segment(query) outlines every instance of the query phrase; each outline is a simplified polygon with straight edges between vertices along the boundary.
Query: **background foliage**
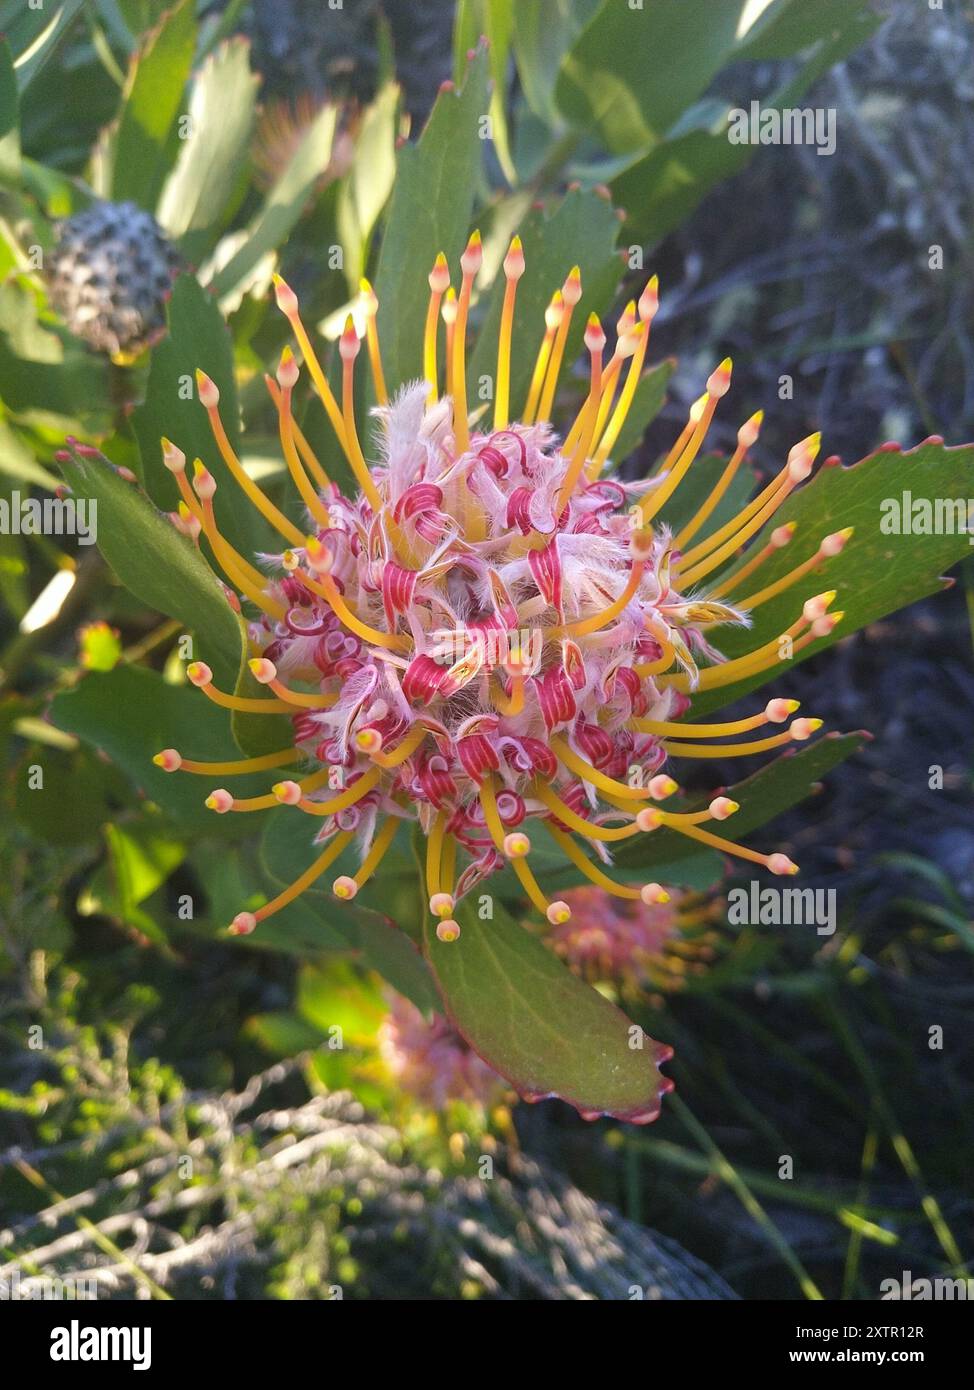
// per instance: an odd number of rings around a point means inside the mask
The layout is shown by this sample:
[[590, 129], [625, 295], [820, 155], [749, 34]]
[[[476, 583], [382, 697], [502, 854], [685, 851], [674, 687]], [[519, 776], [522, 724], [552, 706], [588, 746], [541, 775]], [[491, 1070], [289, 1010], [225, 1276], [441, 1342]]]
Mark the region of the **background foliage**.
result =
[[[768, 409], [759, 469], [816, 426], [856, 469], [830, 469], [792, 503], [795, 516], [863, 513], [856, 543], [838, 563], [852, 638], [797, 671], [787, 687], [833, 727], [877, 735], [824, 742], [753, 776], [764, 812], [741, 830], [799, 857], [812, 885], [839, 889], [840, 932], [821, 940], [784, 928], [727, 929], [714, 966], [629, 1012], [675, 1050], [676, 1094], [653, 1129], [582, 1121], [556, 1102], [489, 1115], [433, 1115], [403, 1098], [376, 1060], [384, 979], [425, 1009], [436, 996], [428, 970], [389, 918], [418, 934], [421, 920], [409, 845], [354, 913], [313, 892], [241, 946], [221, 934], [232, 914], [291, 880], [311, 856], [278, 815], [212, 817], [195, 788], [147, 762], [193, 723], [201, 757], [252, 739], [186, 689], [176, 639], [192, 631], [225, 685], [237, 679], [241, 634], [206, 569], [126, 480], [97, 460], [65, 466], [75, 495], [98, 497], [102, 556], [59, 537], [0, 536], [0, 734], [6, 766], [0, 929], [5, 1110], [17, 1145], [0, 1167], [7, 1221], [0, 1260], [41, 1271], [109, 1266], [108, 1288], [131, 1295], [130, 1229], [148, 1204], [161, 1203], [142, 1273], [155, 1296], [265, 1297], [394, 1296], [415, 1279], [420, 1295], [538, 1297], [625, 1296], [616, 1274], [674, 1295], [875, 1297], [882, 1277], [965, 1271], [970, 1257], [970, 1180], [960, 1136], [972, 1137], [972, 923], [970, 559], [952, 593], [888, 617], [938, 588], [938, 576], [967, 553], [963, 538], [938, 538], [917, 565], [884, 553], [867, 517], [888, 492], [970, 495], [971, 451], [873, 452], [887, 434], [959, 444], [974, 435], [969, 160], [944, 156], [971, 146], [969, 15], [865, 3], [743, 5], [650, 0], [637, 45], [628, 9], [607, 0], [464, 0], [381, 7], [363, 0], [322, 17], [321, 5], [96, 0], [36, 13], [10, 1], [0, 9], [0, 489], [45, 495], [61, 480], [52, 454], [72, 434], [132, 471], [157, 506], [174, 505], [157, 446], [162, 433], [205, 452], [199, 409], [173, 386], [200, 364], [218, 381], [248, 469], [273, 491], [282, 470], [259, 376], [285, 339], [266, 292], [278, 266], [332, 341], [365, 272], [376, 285], [390, 383], [414, 373], [432, 251], [456, 257], [475, 221], [486, 243], [472, 373], [484, 367], [501, 307], [495, 277], [512, 230], [522, 229], [527, 259], [515, 328], [532, 340], [551, 288], [577, 260], [586, 290], [575, 328], [644, 278], [618, 251], [636, 246], [664, 285], [652, 356], [664, 360], [642, 387], [628, 441], [644, 468], [674, 436], [713, 361], [732, 350], [738, 410], [714, 430], [716, 449], [757, 405]], [[168, 306], [169, 333], [151, 352], [123, 365], [92, 354], [59, 322], [31, 248], [53, 246], [57, 221], [100, 197], [132, 200], [156, 215], [186, 264]], [[510, 1185], [482, 1221], [503, 1231], [525, 1182], [557, 1194], [568, 1180], [619, 1211], [589, 1218], [603, 1282], [556, 1278], [557, 1253], [523, 1235], [518, 1272], [454, 1235], [423, 1260], [390, 1259], [409, 1192], [422, 1191], [453, 1233], [481, 1152], [492, 1152]], [[292, 1166], [234, 1099], [273, 1062], [288, 1134], [304, 1134], [312, 1112], [326, 1153], [358, 1124], [372, 1164], [328, 1184], [310, 1151]], [[729, 108], [752, 101], [837, 107], [838, 152], [732, 146], [723, 133]], [[230, 1151], [241, 1156], [240, 1227], [198, 1236]], [[569, 1005], [554, 1050], [569, 1094], [593, 1056]], [[707, 887], [723, 867], [706, 854], [681, 863], [662, 835], [653, 844], [675, 880]], [[60, 1234], [76, 1233], [82, 1210], [108, 1238], [54, 1249], [36, 1222], [51, 1205]], [[514, 955], [543, 949], [520, 929], [516, 886], [503, 883], [503, 939]], [[194, 1153], [200, 1205], [187, 1215], [173, 1200], [175, 1155]], [[75, 582], [54, 617], [32, 629], [31, 604], [65, 568]], [[247, 509], [228, 510], [220, 524], [245, 549], [262, 545]], [[342, 476], [307, 401], [303, 423], [335, 476]], [[281, 1216], [298, 1202], [308, 1240], [290, 1247]], [[498, 997], [472, 987], [464, 1003], [491, 1016]], [[341, 1019], [351, 1046], [330, 1051], [327, 1030]], [[761, 829], [821, 782], [816, 801]], [[535, 1041], [516, 1028], [507, 1041], [536, 1057]], [[942, 272], [928, 269], [930, 244], [946, 248]], [[926, 1046], [932, 1024], [946, 1029], [942, 1053]], [[44, 790], [28, 790], [28, 768], [43, 765]], [[945, 768], [944, 790], [929, 790], [929, 766]], [[795, 378], [794, 400], [779, 399], [781, 373]], [[761, 616], [772, 634], [783, 610], [770, 603]], [[795, 1178], [779, 1179], [781, 1155], [794, 1157]], [[481, 32], [492, 46], [468, 61]]]

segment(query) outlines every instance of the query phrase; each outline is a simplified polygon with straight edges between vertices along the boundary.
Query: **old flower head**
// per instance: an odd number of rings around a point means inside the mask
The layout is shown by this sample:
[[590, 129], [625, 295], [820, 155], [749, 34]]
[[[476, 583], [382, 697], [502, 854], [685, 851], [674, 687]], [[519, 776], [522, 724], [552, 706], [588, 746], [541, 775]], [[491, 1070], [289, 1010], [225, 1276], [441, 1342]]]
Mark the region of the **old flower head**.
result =
[[[248, 933], [326, 872], [348, 845], [357, 845], [358, 869], [331, 884], [337, 897], [350, 900], [376, 870], [403, 821], [418, 821], [425, 837], [426, 888], [441, 942], [457, 938], [456, 903], [499, 868], [509, 863], [534, 907], [556, 926], [572, 915], [568, 901], [546, 897], [531, 867], [532, 831], [540, 820], [580, 875], [621, 900], [654, 904], [659, 885], [618, 883], [611, 873], [613, 848], [662, 827], [784, 875], [798, 871], [784, 854], [761, 855], [715, 831], [739, 808], [722, 795], [696, 813], [666, 811], [673, 759], [762, 753], [811, 736], [820, 721], [793, 717], [798, 702], [778, 698], [747, 719], [695, 724], [685, 719], [693, 694], [779, 665], [778, 641], [726, 662], [717, 645], [722, 625], [748, 625], [750, 611], [787, 589], [795, 589], [795, 617], [787, 632], [793, 653], [830, 630], [841, 618], [809, 575], [843, 547], [848, 531], [825, 536], [814, 557], [772, 584], [761, 584], [760, 566], [792, 537], [788, 526], [740, 555], [812, 469], [819, 437], [802, 440], [764, 490], [716, 530], [705, 526], [758, 436], [760, 412], [739, 428], [737, 447], [703, 505], [675, 534], [660, 518], [694, 461], [732, 376], [729, 359], [715, 368], [673, 447], [647, 481], [623, 483], [606, 474], [643, 370], [658, 298], [654, 277], [608, 335], [593, 315], [584, 328], [588, 387], [575, 420], [560, 438], [549, 423], [582, 286], [577, 267], [554, 293], [534, 343], [513, 342], [515, 300], [526, 263], [518, 237], [507, 252], [491, 419], [468, 414], [466, 348], [472, 296], [483, 253], [474, 233], [462, 255], [456, 292], [443, 254], [432, 265], [421, 378], [390, 399], [385, 385], [374, 292], [363, 284], [361, 340], [350, 317], [340, 340], [342, 388], [333, 394], [290, 287], [277, 280], [277, 301], [357, 483], [355, 495], [343, 495], [329, 478], [292, 414], [300, 364], [289, 348], [267, 385], [277, 410], [281, 449], [303, 511], [280, 508], [244, 470], [223, 429], [217, 386], [201, 371], [198, 392], [228, 473], [281, 536], [280, 553], [258, 559], [240, 554], [219, 531], [213, 506], [215, 476], [197, 459], [191, 476], [178, 446], [164, 440], [164, 458], [182, 495], [176, 524], [206, 548], [250, 622], [253, 674], [266, 688], [266, 700], [246, 699], [217, 689], [204, 661], [188, 667], [191, 682], [220, 705], [292, 716], [293, 741], [278, 752], [229, 764], [193, 763], [171, 748], [156, 756], [161, 767], [214, 776], [302, 765], [261, 797], [240, 799], [219, 785], [206, 798], [214, 812], [232, 814], [279, 803], [305, 819], [320, 854], [300, 879], [256, 912], [239, 912], [230, 929]], [[378, 406], [375, 444], [360, 440], [355, 412], [356, 366], [364, 344]], [[511, 354], [536, 353], [526, 400], [511, 407]]]

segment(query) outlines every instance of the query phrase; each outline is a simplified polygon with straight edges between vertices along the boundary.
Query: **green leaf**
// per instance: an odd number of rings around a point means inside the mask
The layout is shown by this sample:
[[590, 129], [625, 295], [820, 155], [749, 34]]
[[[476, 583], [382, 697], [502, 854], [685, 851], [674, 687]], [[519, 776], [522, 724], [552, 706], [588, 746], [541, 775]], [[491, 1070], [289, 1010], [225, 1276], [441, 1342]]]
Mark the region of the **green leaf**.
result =
[[[606, 304], [611, 301], [624, 268], [616, 247], [619, 224], [609, 203], [594, 193], [577, 190], [568, 193], [549, 216], [537, 209], [529, 214], [520, 229], [525, 259], [525, 272], [518, 285], [512, 340], [511, 385], [511, 416], [516, 418], [526, 398], [537, 349], [544, 332], [544, 314], [554, 290], [559, 289], [575, 263], [581, 267], [583, 295], [573, 313], [564, 361], [569, 364], [580, 351], [588, 313], [604, 313]], [[485, 376], [495, 379], [497, 348], [505, 279], [498, 275], [469, 366], [468, 375], [472, 383]]]
[[534, 113], [554, 129], [564, 124], [554, 100], [554, 90], [562, 60], [577, 36], [600, 7], [602, 0], [517, 0], [513, 8], [513, 49], [518, 72], [527, 102]]
[[610, 182], [613, 199], [626, 210], [626, 230], [646, 243], [655, 243], [689, 216], [710, 189], [745, 167], [755, 152], [753, 147], [730, 144], [723, 121], [719, 131], [697, 130], [660, 142]]
[[722, 0], [716, 7], [712, 0], [654, 0], [638, 11], [625, 4], [604, 4], [564, 57], [556, 87], [556, 99], [561, 112], [574, 124], [597, 133], [611, 152], [622, 153], [643, 149], [661, 139], [672, 124], [701, 95], [732, 52], [741, 18], [749, 0]]
[[804, 0], [774, 0], [738, 41], [734, 57], [751, 61], [763, 61], [787, 58], [834, 34], [851, 22], [869, 15], [863, 0], [818, 0], [811, 6]]
[[178, 533], [168, 519], [160, 514], [136, 485], [123, 480], [105, 458], [84, 458], [76, 453], [61, 468], [76, 500], [94, 504], [99, 549], [124, 585], [149, 606], [183, 623], [188, 630], [200, 634], [200, 653], [214, 671], [218, 684], [227, 689], [237, 678], [243, 641], [241, 622], [229, 606], [219, 583], [192, 542]]
[[181, 144], [177, 161], [164, 186], [156, 216], [170, 237], [180, 240], [181, 250], [190, 262], [198, 262], [234, 213], [245, 191], [259, 77], [250, 70], [248, 44], [240, 38], [225, 43], [206, 59], [193, 81], [188, 108], [190, 134]]
[[475, 49], [481, 35], [486, 35], [489, 46], [488, 53], [493, 87], [490, 103], [490, 112], [495, 152], [505, 178], [513, 186], [518, 178], [512, 159], [507, 118], [506, 99], [509, 61], [514, 19], [514, 0], [458, 0], [454, 27], [454, 80], [461, 83], [466, 66], [468, 52]]
[[344, 270], [351, 294], [357, 294], [361, 277], [365, 274], [372, 234], [394, 186], [396, 167], [395, 141], [400, 92], [398, 84], [388, 83], [378, 94], [374, 102], [366, 109], [356, 141], [354, 159], [338, 190], [336, 217], [340, 242], [344, 250]]
[[[806, 598], [828, 589], [839, 591], [833, 609], [846, 615], [832, 633], [799, 652], [795, 661], [803, 661], [864, 626], [945, 587], [941, 574], [972, 552], [967, 533], [895, 535], [882, 532], [883, 519], [906, 494], [933, 513], [956, 501], [964, 511], [974, 494], [974, 446], [947, 448], [938, 444], [922, 444], [905, 453], [879, 451], [848, 468], [837, 463], [822, 466], [809, 482], [795, 491], [751, 544], [760, 548], [774, 528], [792, 520], [798, 524], [793, 542], [776, 552], [730, 601], [743, 599], [776, 580], [815, 553], [824, 535], [852, 525], [856, 532], [842, 552], [786, 592], [754, 610], [751, 630], [720, 629], [716, 643], [729, 659], [768, 643], [795, 621]], [[787, 661], [774, 670], [694, 697], [694, 717], [725, 704], [787, 672]]]
[[188, 469], [195, 457], [201, 458], [218, 483], [213, 505], [222, 534], [247, 558], [265, 547], [268, 535], [263, 519], [236, 483], [218, 451], [205, 410], [197, 399], [195, 373], [201, 367], [220, 389], [220, 415], [233, 450], [240, 453], [240, 425], [231, 338], [216, 303], [190, 274], [177, 278], [168, 310], [168, 335], [154, 348], [144, 402], [133, 414], [133, 424], [141, 455], [141, 479], [148, 495], [161, 510], [175, 510], [180, 499], [176, 483], [162, 462], [161, 439], [167, 437], [185, 453]]
[[[811, 794], [817, 784], [835, 767], [860, 749], [867, 736], [862, 733], [843, 735], [830, 733], [809, 744], [788, 751], [729, 789], [726, 794], [741, 807], [726, 824], [703, 828], [738, 842]], [[664, 827], [628, 842], [613, 858], [619, 869], [659, 870], [658, 876], [664, 879], [667, 866], [687, 854], [688, 846], [698, 847], [695, 842], [671, 829]], [[712, 798], [713, 792], [676, 806], [666, 802], [663, 809], [690, 811], [704, 809]], [[688, 726], [697, 712], [695, 704]]]
[[338, 114], [338, 106], [328, 105], [321, 110], [305, 134], [297, 150], [271, 191], [238, 250], [213, 276], [210, 287], [220, 301], [233, 298], [257, 269], [264, 258], [276, 251], [298, 221], [332, 157]]
[[[95, 839], [102, 824], [114, 814], [128, 788], [116, 771], [98, 760], [88, 749], [66, 750], [45, 745], [31, 747], [14, 769], [8, 783], [12, 814], [37, 840], [56, 845], [80, 845]], [[42, 785], [34, 785], [36, 777], [29, 769], [40, 768]]]
[[[638, 157], [610, 181], [613, 197], [627, 212], [626, 233], [648, 243], [655, 243], [688, 217], [710, 189], [744, 168], [756, 152], [756, 146], [732, 144], [728, 137], [729, 108], [723, 108], [717, 118], [695, 128], [674, 130], [669, 137]], [[874, 32], [880, 22], [877, 16], [856, 6], [846, 10], [843, 24], [833, 33], [823, 25], [821, 32], [826, 35], [796, 74], [761, 105], [764, 110], [778, 110], [796, 104], [825, 72], [848, 56]]]
[[[184, 772], [167, 773], [154, 765], [151, 758], [165, 747], [175, 747], [186, 756], [210, 762], [236, 758], [227, 715], [193, 687], [170, 685], [156, 672], [124, 665], [106, 673], [88, 673], [72, 690], [58, 694], [51, 704], [51, 722], [107, 753], [112, 760], [151, 801], [158, 805], [187, 836], [204, 835], [218, 839], [238, 838], [260, 829], [267, 812], [217, 814], [204, 807], [205, 797], [222, 781]], [[244, 798], [267, 791], [268, 777], [258, 774], [232, 778], [233, 793]]]
[[58, 486], [58, 479], [38, 463], [33, 452], [18, 434], [0, 419], [0, 473], [21, 481], [52, 491]]
[[69, 29], [72, 21], [85, 0], [66, 0], [54, 7], [43, 6], [38, 8], [29, 5], [23, 0], [6, 0], [0, 6], [0, 31], [6, 38], [13, 54], [19, 89], [23, 92], [55, 51]]
[[671, 1049], [652, 1040], [600, 994], [577, 978], [537, 937], [520, 926], [494, 901], [492, 920], [483, 921], [477, 916], [476, 899], [467, 899], [457, 911], [462, 935], [453, 943], [440, 942], [429, 918], [424, 929], [425, 950], [440, 989], [447, 1014], [466, 1041], [528, 1101], [556, 1096], [573, 1105], [586, 1118], [608, 1115], [631, 1123], [645, 1123], [658, 1116], [661, 1098], [672, 1086], [658, 1069], [671, 1055]]
[[166, 175], [166, 152], [192, 65], [196, 38], [195, 5], [192, 0], [179, 0], [146, 37], [130, 68], [124, 91], [115, 148], [112, 195], [116, 201], [132, 200], [149, 211], [154, 209]]
[[399, 150], [396, 178], [378, 265], [375, 286], [379, 304], [378, 323], [387, 385], [392, 392], [407, 381], [422, 379], [424, 326], [429, 292], [427, 277], [437, 253], [443, 251], [454, 268], [466, 242], [481, 163], [480, 120], [486, 112], [487, 56], [481, 49], [469, 67], [462, 93], [440, 92], [420, 140]]
[[63, 327], [40, 321], [36, 291], [23, 279], [11, 278], [0, 286], [0, 396], [21, 424], [42, 424], [57, 429], [62, 435], [73, 430], [97, 432], [107, 427], [109, 394], [106, 360], [86, 350]]
[[122, 826], [111, 824], [104, 826], [108, 854], [107, 863], [88, 881], [78, 906], [87, 913], [100, 912], [135, 930], [159, 946], [167, 947], [167, 934], [155, 917], [142, 906], [164, 883], [185, 857], [185, 846], [149, 819]]
[[15, 180], [19, 174], [20, 156], [19, 125], [19, 103], [16, 76], [9, 44], [5, 38], [0, 38], [0, 181]]

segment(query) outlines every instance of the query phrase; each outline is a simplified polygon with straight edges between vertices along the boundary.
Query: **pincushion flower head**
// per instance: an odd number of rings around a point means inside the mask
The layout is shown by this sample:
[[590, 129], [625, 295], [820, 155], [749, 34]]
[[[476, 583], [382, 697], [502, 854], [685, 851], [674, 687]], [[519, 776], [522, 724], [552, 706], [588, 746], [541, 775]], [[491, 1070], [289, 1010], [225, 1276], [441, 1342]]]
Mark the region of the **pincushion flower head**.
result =
[[654, 903], [623, 901], [594, 886], [590, 885], [570, 889], [565, 897], [571, 908], [571, 918], [547, 929], [545, 941], [579, 975], [593, 984], [610, 983], [627, 996], [638, 996], [649, 990], [675, 991], [682, 988], [691, 975], [702, 973], [715, 952], [716, 935], [710, 927], [719, 918], [721, 900], [678, 889], [662, 890]]
[[[440, 941], [457, 939], [456, 904], [509, 864], [534, 908], [555, 926], [571, 918], [568, 901], [546, 897], [532, 868], [532, 832], [542, 821], [574, 871], [619, 899], [653, 905], [664, 891], [657, 883], [620, 883], [611, 871], [615, 848], [662, 827], [785, 876], [798, 872], [786, 854], [761, 854], [716, 831], [739, 807], [724, 795], [692, 814], [668, 811], [674, 759], [755, 754], [810, 737], [821, 721], [793, 717], [798, 702], [777, 697], [753, 717], [718, 723], [689, 723], [692, 695], [778, 665], [778, 640], [730, 662], [720, 656], [721, 628], [749, 625], [749, 612], [788, 588], [795, 590], [795, 616], [787, 634], [795, 653], [840, 622], [812, 574], [842, 549], [850, 531], [825, 535], [812, 558], [772, 584], [761, 584], [761, 565], [792, 536], [781, 526], [724, 580], [713, 577], [754, 538], [813, 467], [819, 436], [800, 441], [771, 482], [726, 524], [696, 539], [759, 435], [761, 412], [746, 421], [720, 480], [691, 520], [674, 533], [659, 517], [693, 464], [732, 376], [729, 359], [716, 366], [673, 447], [647, 481], [622, 482], [606, 473], [642, 373], [659, 296], [654, 276], [614, 326], [613, 346], [595, 315], [585, 326], [588, 388], [575, 420], [561, 438], [549, 423], [582, 281], [575, 267], [552, 297], [535, 342], [513, 342], [514, 305], [526, 260], [516, 236], [502, 264], [506, 278], [491, 415], [469, 414], [466, 378], [467, 323], [483, 249], [475, 232], [461, 257], [456, 290], [443, 254], [432, 263], [423, 355], [414, 381], [390, 399], [385, 385], [374, 292], [363, 283], [364, 342], [376, 400], [374, 440], [360, 440], [355, 411], [360, 338], [350, 317], [339, 342], [343, 385], [333, 394], [291, 289], [278, 277], [276, 299], [357, 482], [355, 495], [343, 495], [328, 476], [294, 418], [292, 400], [302, 367], [289, 347], [267, 385], [277, 409], [281, 449], [305, 514], [298, 525], [246, 473], [228, 441], [215, 382], [200, 371], [197, 391], [225, 467], [282, 539], [276, 555], [244, 556], [219, 532], [213, 505], [217, 481], [199, 459], [190, 473], [177, 443], [163, 441], [164, 459], [182, 495], [175, 524], [210, 549], [233, 603], [248, 617], [253, 673], [268, 695], [247, 699], [218, 690], [204, 661], [189, 666], [190, 682], [224, 707], [292, 716], [293, 741], [278, 752], [229, 764], [192, 763], [170, 748], [156, 755], [160, 767], [218, 776], [301, 765], [262, 796], [241, 800], [219, 785], [206, 798], [215, 813], [239, 813], [280, 803], [304, 820], [321, 853], [302, 877], [259, 910], [238, 912], [230, 930], [247, 934], [314, 883], [354, 841], [359, 867], [331, 883], [337, 898], [350, 900], [377, 869], [403, 821], [417, 821], [425, 838], [425, 886]], [[527, 400], [511, 402], [511, 360], [514, 353], [535, 356]]]
[[429, 1019], [409, 1000], [393, 991], [390, 1001], [390, 1010], [378, 1030], [378, 1051], [387, 1069], [400, 1088], [422, 1104], [436, 1110], [442, 1110], [451, 1102], [457, 1101], [487, 1110], [502, 1101], [508, 1088], [505, 1082], [465, 1041], [439, 1013]]

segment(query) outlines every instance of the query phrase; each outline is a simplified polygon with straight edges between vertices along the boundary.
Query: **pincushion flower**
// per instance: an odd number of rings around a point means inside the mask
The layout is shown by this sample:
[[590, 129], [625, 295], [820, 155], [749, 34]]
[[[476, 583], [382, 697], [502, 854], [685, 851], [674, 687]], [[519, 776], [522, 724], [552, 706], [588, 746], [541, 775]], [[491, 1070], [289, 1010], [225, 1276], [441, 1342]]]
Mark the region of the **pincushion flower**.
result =
[[[171, 748], [156, 755], [159, 766], [217, 777], [301, 765], [300, 772], [247, 800], [218, 785], [206, 802], [217, 813], [237, 813], [282, 804], [306, 821], [321, 854], [302, 876], [259, 911], [238, 913], [229, 930], [245, 934], [292, 901], [355, 842], [360, 866], [331, 884], [337, 898], [350, 900], [377, 870], [401, 823], [417, 820], [426, 838], [426, 890], [441, 942], [457, 939], [456, 903], [509, 863], [535, 909], [556, 927], [572, 915], [567, 899], [548, 900], [531, 868], [531, 827], [542, 820], [567, 859], [587, 880], [621, 900], [652, 905], [664, 894], [658, 883], [618, 883], [611, 873], [613, 848], [661, 827], [787, 876], [798, 869], [783, 853], [761, 854], [714, 831], [739, 808], [724, 795], [693, 813], [670, 812], [663, 803], [678, 789], [669, 769], [674, 759], [759, 754], [811, 736], [821, 721], [793, 717], [798, 702], [777, 698], [752, 717], [714, 724], [687, 721], [693, 694], [778, 666], [779, 640], [727, 662], [718, 650], [721, 626], [748, 626], [750, 612], [786, 589], [796, 591], [789, 655], [830, 631], [842, 616], [810, 576], [844, 546], [849, 530], [825, 536], [813, 557], [772, 584], [761, 585], [760, 566], [792, 537], [784, 526], [746, 553], [731, 579], [714, 578], [760, 531], [812, 469], [820, 437], [801, 440], [773, 480], [727, 523], [696, 540], [759, 435], [761, 412], [747, 420], [719, 482], [690, 521], [674, 534], [659, 517], [693, 464], [732, 376], [729, 359], [714, 369], [678, 438], [650, 479], [624, 483], [606, 473], [642, 373], [659, 296], [655, 276], [616, 323], [612, 350], [596, 316], [587, 322], [588, 390], [573, 424], [560, 439], [549, 422], [582, 283], [576, 267], [550, 300], [538, 344], [513, 343], [514, 306], [525, 258], [517, 236], [507, 252], [492, 419], [467, 414], [466, 344], [472, 294], [483, 253], [476, 232], [462, 254], [457, 292], [442, 253], [433, 263], [420, 378], [391, 398], [386, 391], [373, 290], [363, 283], [364, 340], [377, 402], [375, 446], [360, 441], [355, 413], [356, 363], [362, 344], [350, 317], [341, 336], [342, 388], [333, 395], [291, 289], [278, 277], [275, 296], [358, 485], [348, 497], [330, 480], [293, 416], [292, 401], [301, 368], [290, 347], [267, 385], [277, 409], [281, 449], [306, 517], [299, 526], [245, 472], [223, 428], [217, 385], [200, 370], [197, 391], [229, 474], [282, 538], [278, 554], [246, 557], [220, 533], [212, 504], [217, 480], [199, 459], [190, 474], [178, 445], [163, 440], [164, 460], [182, 494], [175, 524], [209, 548], [233, 604], [248, 615], [254, 677], [268, 689], [264, 700], [219, 691], [203, 660], [188, 667], [189, 681], [230, 710], [291, 715], [294, 740], [277, 752], [228, 764], [193, 763]], [[528, 397], [517, 415], [510, 400], [511, 353], [537, 352]]]
[[428, 1021], [417, 1007], [402, 995], [392, 993], [388, 1014], [379, 1027], [378, 1048], [381, 1058], [399, 1086], [421, 1104], [442, 1111], [452, 1100], [488, 1109], [501, 1102], [508, 1089], [507, 1083], [477, 1054], [439, 1013]]
[[673, 889], [661, 892], [653, 904], [621, 900], [592, 885], [572, 889], [565, 895], [571, 911], [571, 919], [547, 929], [545, 941], [579, 975], [593, 984], [606, 982], [618, 985], [624, 995], [636, 995], [648, 989], [671, 991], [683, 987], [689, 974], [702, 972], [714, 952], [711, 924], [716, 918], [720, 900], [710, 900], [704, 895]]

